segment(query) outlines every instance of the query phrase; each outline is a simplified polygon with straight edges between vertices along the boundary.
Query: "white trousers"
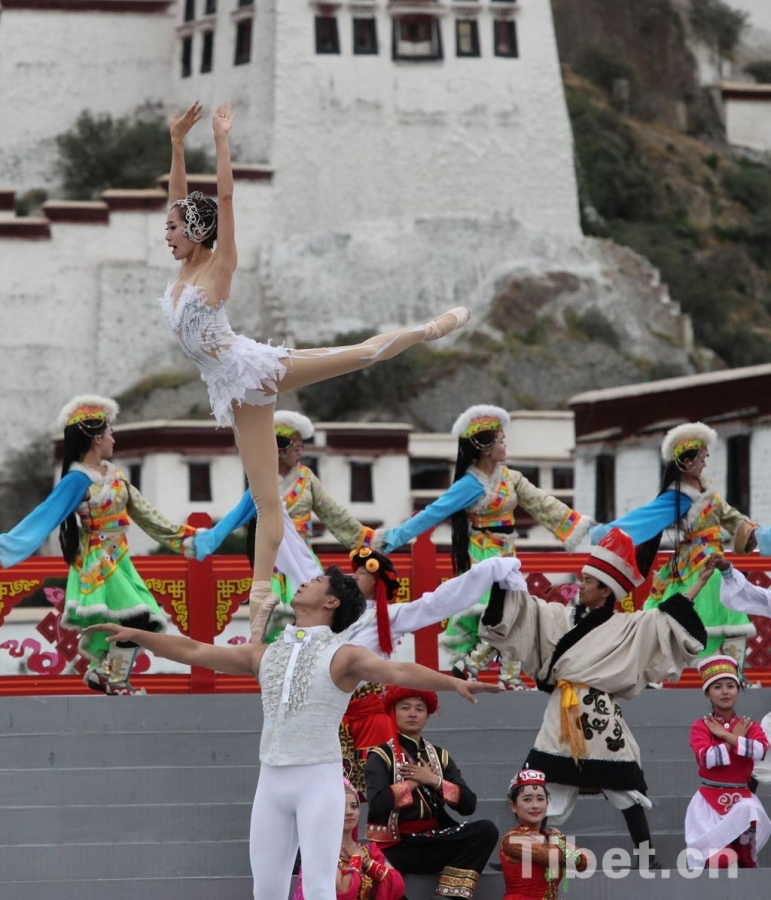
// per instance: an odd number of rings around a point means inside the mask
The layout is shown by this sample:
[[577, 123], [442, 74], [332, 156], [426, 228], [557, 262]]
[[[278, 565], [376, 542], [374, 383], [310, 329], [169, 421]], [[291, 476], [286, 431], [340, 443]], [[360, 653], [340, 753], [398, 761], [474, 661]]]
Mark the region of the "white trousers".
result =
[[[579, 797], [579, 790], [577, 786], [560, 784], [552, 782], [547, 785], [549, 793], [548, 812], [548, 824], [555, 827], [560, 825], [569, 817]], [[652, 803], [646, 796], [635, 790], [616, 790], [606, 789], [602, 791], [607, 800], [617, 809], [622, 810], [638, 804], [642, 805], [645, 809], [652, 809]]]
[[254, 900], [287, 900], [298, 847], [301, 851], [303, 878], [303, 892], [306, 900], [336, 900], [336, 873], [344, 823], [345, 797], [341, 762], [308, 765], [284, 766], [261, 765], [252, 813], [250, 832], [250, 854], [254, 885]]

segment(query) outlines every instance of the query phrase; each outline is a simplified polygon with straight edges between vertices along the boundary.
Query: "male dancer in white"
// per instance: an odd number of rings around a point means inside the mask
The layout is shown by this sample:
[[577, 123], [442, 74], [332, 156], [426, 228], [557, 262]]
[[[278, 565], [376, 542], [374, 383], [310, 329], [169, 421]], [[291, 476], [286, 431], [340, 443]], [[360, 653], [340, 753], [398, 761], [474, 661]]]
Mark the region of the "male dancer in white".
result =
[[260, 774], [252, 813], [250, 844], [255, 900], [283, 900], [288, 897], [294, 860], [299, 845], [303, 861], [303, 886], [305, 894], [315, 900], [335, 900], [335, 877], [344, 812], [344, 797], [338, 728], [351, 693], [361, 681], [379, 681], [435, 691], [454, 691], [474, 702], [475, 692], [498, 692], [497, 686], [457, 680], [413, 663], [386, 662], [364, 647], [345, 644], [341, 633], [364, 612], [364, 599], [353, 578], [334, 567], [301, 587], [291, 600], [297, 624], [286, 626], [283, 638], [270, 645], [255, 642], [234, 647], [218, 647], [175, 636], [151, 634], [108, 624], [92, 628], [110, 634], [109, 641], [134, 641], [155, 654], [189, 665], [197, 665], [231, 674], [253, 674], [261, 683], [264, 720], [260, 746]]

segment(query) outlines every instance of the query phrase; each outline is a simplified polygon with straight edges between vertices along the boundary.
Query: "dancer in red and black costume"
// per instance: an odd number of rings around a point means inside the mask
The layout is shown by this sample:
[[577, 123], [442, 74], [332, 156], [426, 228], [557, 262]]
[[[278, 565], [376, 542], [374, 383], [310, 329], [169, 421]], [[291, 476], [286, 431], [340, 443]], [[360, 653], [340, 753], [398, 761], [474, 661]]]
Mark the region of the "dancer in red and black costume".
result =
[[426, 741], [421, 735], [429, 717], [439, 708], [436, 693], [391, 687], [384, 696], [384, 706], [393, 720], [395, 737], [370, 752], [366, 764], [368, 813], [367, 838], [378, 844], [391, 864], [404, 874], [440, 874], [434, 896], [471, 900], [481, 873], [497, 843], [498, 829], [491, 820], [466, 821], [458, 822], [449, 815], [446, 806], [461, 816], [474, 815], [477, 802], [476, 795], [465, 782], [458, 767], [447, 751]]

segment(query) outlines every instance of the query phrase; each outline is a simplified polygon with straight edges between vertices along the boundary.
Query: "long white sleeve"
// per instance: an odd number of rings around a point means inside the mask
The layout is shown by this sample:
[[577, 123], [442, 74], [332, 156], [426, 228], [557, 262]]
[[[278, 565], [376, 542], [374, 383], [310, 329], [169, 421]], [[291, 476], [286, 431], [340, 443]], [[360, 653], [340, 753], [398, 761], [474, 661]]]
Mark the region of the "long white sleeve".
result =
[[295, 592], [299, 589], [302, 584], [317, 577], [321, 572], [319, 564], [306, 543], [297, 531], [289, 515], [285, 504], [282, 504], [284, 517], [284, 535], [278, 551], [276, 562], [276, 568], [288, 578]]
[[395, 641], [407, 634], [462, 612], [476, 604], [497, 581], [506, 590], [527, 590], [526, 582], [520, 570], [520, 560], [510, 557], [493, 557], [473, 565], [466, 573], [442, 583], [436, 590], [408, 603], [392, 604], [389, 608], [392, 636]]
[[732, 610], [749, 614], [767, 617], [771, 617], [771, 590], [759, 587], [749, 582], [743, 574], [732, 566], [725, 572], [721, 572], [720, 600], [723, 605]]
[[[405, 635], [461, 612], [475, 605], [494, 583], [498, 582], [507, 590], [527, 590], [526, 582], [520, 571], [520, 560], [510, 557], [493, 557], [476, 564], [466, 573], [442, 583], [436, 590], [408, 603], [395, 603], [388, 606], [392, 637], [395, 642]], [[345, 632], [345, 638], [349, 643], [366, 647], [382, 657], [387, 658], [380, 647], [377, 630], [376, 614], [374, 604], [368, 601], [368, 611]]]

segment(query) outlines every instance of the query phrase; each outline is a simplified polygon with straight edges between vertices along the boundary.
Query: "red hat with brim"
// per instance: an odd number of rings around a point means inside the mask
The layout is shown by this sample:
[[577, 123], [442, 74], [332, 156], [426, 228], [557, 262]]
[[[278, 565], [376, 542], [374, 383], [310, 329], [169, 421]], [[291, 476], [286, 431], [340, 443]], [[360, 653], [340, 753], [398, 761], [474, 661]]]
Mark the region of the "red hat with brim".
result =
[[402, 700], [410, 698], [417, 698], [423, 701], [426, 705], [427, 710], [430, 716], [437, 711], [439, 706], [438, 697], [435, 692], [418, 690], [413, 688], [407, 688], [399, 686], [390, 686], [383, 698], [383, 705], [386, 712], [390, 714], [396, 703]]

